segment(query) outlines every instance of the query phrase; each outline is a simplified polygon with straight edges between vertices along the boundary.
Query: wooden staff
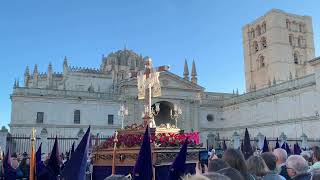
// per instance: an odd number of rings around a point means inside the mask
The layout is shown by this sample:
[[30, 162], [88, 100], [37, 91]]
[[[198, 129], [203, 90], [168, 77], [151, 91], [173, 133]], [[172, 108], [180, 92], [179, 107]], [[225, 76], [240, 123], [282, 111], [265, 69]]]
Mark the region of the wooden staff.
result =
[[117, 137], [118, 133], [119, 132], [115, 131], [114, 144], [113, 154], [112, 165], [112, 175], [115, 175], [116, 171], [115, 173], [116, 169], [115, 170], [116, 167], [115, 163], [116, 157], [116, 148], [118, 140]]
[[31, 142], [31, 146], [30, 157], [30, 161], [29, 178], [31, 180], [35, 180], [35, 169], [36, 165], [35, 152], [36, 136], [36, 132], [35, 128], [32, 129]]

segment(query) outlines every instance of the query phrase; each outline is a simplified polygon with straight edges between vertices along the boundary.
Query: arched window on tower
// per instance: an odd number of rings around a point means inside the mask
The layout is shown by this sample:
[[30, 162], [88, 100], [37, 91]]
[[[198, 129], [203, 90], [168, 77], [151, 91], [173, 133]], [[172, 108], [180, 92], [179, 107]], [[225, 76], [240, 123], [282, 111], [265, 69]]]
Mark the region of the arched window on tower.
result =
[[262, 37], [261, 40], [261, 47], [263, 48], [267, 48], [267, 42], [265, 37]]
[[257, 25], [256, 30], [256, 32], [257, 36], [261, 35], [261, 29], [260, 25]]
[[295, 64], [299, 64], [299, 53], [298, 52], [294, 52], [293, 59], [294, 57], [294, 62]]
[[251, 36], [251, 38], [255, 38], [255, 32], [253, 28], [252, 28], [250, 32]]
[[292, 47], [293, 43], [293, 35], [291, 34], [289, 34], [289, 43]]
[[298, 38], [298, 47], [302, 48], [304, 46], [303, 43], [303, 38], [304, 37], [300, 36]]
[[265, 33], [266, 31], [266, 22], [263, 22], [262, 25], [262, 33]]
[[287, 18], [286, 23], [286, 28], [290, 30], [290, 22]]
[[257, 41], [254, 41], [253, 44], [254, 52], [258, 52], [259, 51], [259, 47]]
[[298, 32], [298, 29], [296, 21], [292, 21], [291, 25], [291, 29], [296, 32], [297, 30]]
[[80, 110], [75, 110], [74, 113], [74, 124], [80, 124]]
[[265, 59], [263, 55], [259, 55], [258, 60], [257, 58], [258, 66], [259, 69], [265, 67]]
[[299, 32], [304, 32], [304, 25], [300, 23], [299, 24]]

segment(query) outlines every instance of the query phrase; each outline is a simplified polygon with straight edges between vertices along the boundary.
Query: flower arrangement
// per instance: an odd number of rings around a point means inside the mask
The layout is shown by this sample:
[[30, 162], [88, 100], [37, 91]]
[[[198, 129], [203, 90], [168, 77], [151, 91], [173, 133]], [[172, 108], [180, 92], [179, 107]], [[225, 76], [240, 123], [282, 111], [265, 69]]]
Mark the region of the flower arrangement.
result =
[[[168, 133], [161, 133], [154, 135], [151, 136], [151, 140], [153, 144], [154, 143], [156, 147], [178, 147], [182, 146], [186, 139], [188, 138], [189, 147], [198, 147], [199, 145], [199, 133], [197, 132], [194, 132], [190, 133], [184, 133], [180, 134]], [[120, 147], [125, 148], [140, 147], [142, 143], [143, 139], [143, 135], [141, 134], [121, 134], [116, 137], [118, 138], [117, 147], [120, 148]], [[107, 139], [99, 148], [113, 148], [114, 142], [114, 136], [108, 138]]]

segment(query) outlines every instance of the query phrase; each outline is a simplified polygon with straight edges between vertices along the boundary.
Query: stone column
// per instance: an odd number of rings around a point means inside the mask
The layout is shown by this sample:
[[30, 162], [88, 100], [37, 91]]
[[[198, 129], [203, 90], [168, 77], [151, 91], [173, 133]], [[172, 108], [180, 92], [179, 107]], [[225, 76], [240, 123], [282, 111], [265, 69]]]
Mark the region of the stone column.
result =
[[240, 140], [240, 135], [236, 132], [234, 132], [232, 138], [233, 143], [233, 147], [234, 149], [238, 149], [241, 145]]
[[7, 149], [7, 139], [8, 133], [9, 135], [8, 129], [5, 128], [5, 126], [3, 126], [0, 131], [0, 150], [1, 150], [5, 153]]

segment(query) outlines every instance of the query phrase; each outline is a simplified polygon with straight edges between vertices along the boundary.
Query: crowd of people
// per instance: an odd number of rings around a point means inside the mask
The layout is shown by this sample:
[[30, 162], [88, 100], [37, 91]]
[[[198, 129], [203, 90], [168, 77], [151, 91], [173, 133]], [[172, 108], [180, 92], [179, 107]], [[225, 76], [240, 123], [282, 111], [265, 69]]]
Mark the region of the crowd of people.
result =
[[[299, 155], [292, 155], [288, 156], [287, 152], [281, 148], [277, 148], [272, 152], [256, 153], [245, 160], [244, 156], [240, 150], [236, 149], [226, 149], [221, 158], [219, 158], [214, 154], [211, 155], [208, 162], [208, 167], [207, 165], [203, 171], [200, 164], [197, 164], [196, 169], [196, 174], [192, 175], [188, 174], [181, 177], [182, 180], [320, 180], [320, 148], [316, 146], [310, 151], [304, 151]], [[128, 180], [128, 177], [121, 175], [115, 175], [105, 178], [105, 180]]]
[[[304, 151], [299, 155], [288, 155], [284, 149], [280, 148], [274, 149], [273, 152], [256, 153], [245, 160], [244, 156], [240, 150], [236, 149], [226, 149], [221, 158], [219, 158], [214, 154], [212, 154], [208, 161], [208, 166], [205, 166], [203, 170], [199, 162], [196, 167], [196, 173], [193, 175], [189, 174], [181, 176], [181, 180], [320, 180], [320, 148], [316, 146], [310, 151]], [[112, 175], [104, 179], [107, 180], [129, 180], [130, 177], [122, 175]]]
[[310, 151], [305, 151], [298, 155], [292, 155], [288, 156], [287, 152], [281, 148], [276, 148], [273, 152], [255, 153], [246, 160], [240, 150], [232, 149], [227, 149], [223, 154], [222, 158], [217, 158], [213, 153], [208, 162], [208, 167], [203, 174], [199, 169], [196, 175], [183, 177], [183, 180], [211, 180], [209, 179], [218, 180], [286, 180], [320, 180], [320, 148], [316, 146]]
[[[12, 154], [10, 159], [12, 168], [15, 170], [16, 174], [16, 179], [19, 180], [27, 180], [29, 179], [30, 167], [30, 155], [28, 155], [25, 151], [23, 154], [19, 153], [19, 154], [14, 153]], [[65, 163], [69, 160], [69, 156], [68, 151], [67, 153], [63, 154], [65, 153], [60, 154], [61, 170], [64, 167]], [[0, 155], [0, 180], [5, 180], [4, 178], [4, 174], [2, 166], [3, 166], [3, 161], [4, 155]], [[87, 179], [91, 179], [90, 175], [92, 171], [92, 164], [89, 157], [87, 164]], [[46, 166], [50, 157], [51, 153], [45, 154], [43, 152], [43, 164]]]
[[[188, 140], [186, 140], [180, 151], [169, 169], [167, 179], [172, 180], [249, 180], [320, 180], [320, 147], [316, 146], [309, 151], [303, 151], [297, 154], [288, 154], [286, 150], [282, 148], [277, 148], [272, 151], [267, 150], [261, 154], [259, 151], [249, 154], [238, 149], [226, 148], [221, 156], [211, 152], [207, 165], [202, 166], [200, 162], [196, 165], [195, 174], [189, 174], [185, 169]], [[78, 159], [85, 159], [84, 163], [82, 167], [88, 167], [83, 169], [82, 175], [75, 179], [91, 179], [93, 176], [86, 176], [85, 171], [92, 172], [92, 166], [90, 158], [86, 152], [87, 146], [84, 148], [81, 156], [77, 156], [79, 153], [70, 154], [71, 158], [69, 160], [69, 153], [66, 157], [63, 153], [57, 158], [61, 160], [55, 159], [58, 145], [56, 140], [52, 151], [43, 160], [43, 165], [51, 171], [42, 177], [49, 177], [55, 174], [56, 180], [61, 178], [66, 180], [73, 179], [73, 174], [78, 172], [79, 166], [74, 172], [69, 168], [79, 165]], [[144, 140], [140, 150], [134, 170], [132, 175], [134, 180], [141, 176], [137, 179], [152, 180], [152, 165], [151, 150], [144, 152], [145, 148], [150, 147], [150, 139], [147, 138], [149, 133], [146, 129]], [[6, 157], [6, 161], [14, 170], [16, 179], [29, 179], [30, 166], [30, 160], [27, 153], [18, 154], [11, 154], [9, 162]], [[132, 178], [129, 176], [117, 175], [111, 175], [104, 180], [127, 180]], [[88, 144], [88, 139], [89, 129], [87, 135], [77, 148], [75, 152], [80, 152], [82, 145]], [[0, 167], [0, 180], [5, 179], [4, 168]], [[52, 162], [54, 161], [58, 167], [57, 172], [53, 172]], [[3, 166], [4, 162], [0, 154], [0, 166]], [[150, 159], [146, 161], [146, 153]], [[68, 172], [72, 172], [71, 176], [69, 176]], [[148, 178], [142, 177], [148, 175]], [[42, 180], [47, 178], [38, 178]]]

